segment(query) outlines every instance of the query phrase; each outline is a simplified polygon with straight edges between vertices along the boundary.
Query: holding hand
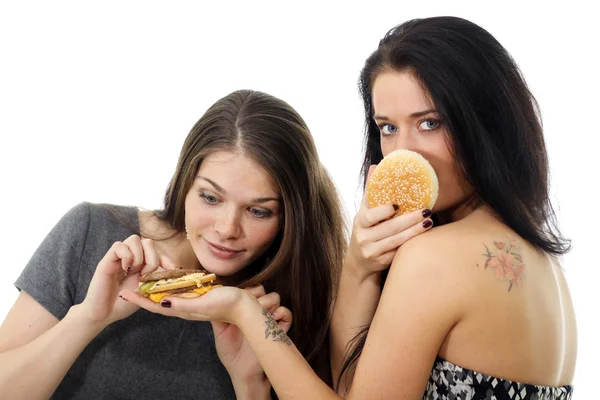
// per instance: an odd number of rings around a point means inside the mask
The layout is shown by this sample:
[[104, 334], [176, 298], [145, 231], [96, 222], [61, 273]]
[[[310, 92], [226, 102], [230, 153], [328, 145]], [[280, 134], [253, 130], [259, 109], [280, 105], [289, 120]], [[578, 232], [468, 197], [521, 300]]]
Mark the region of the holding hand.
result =
[[[216, 349], [221, 361], [228, 371], [235, 385], [238, 382], [245, 384], [252, 382], [266, 380], [263, 369], [251, 348], [239, 328], [235, 325], [230, 323], [213, 321], [212, 323], [215, 339]], [[278, 323], [279, 327], [287, 333], [292, 323], [292, 315], [291, 311], [284, 307], [280, 306], [280, 297], [277, 292], [266, 293], [263, 285], [253, 287], [245, 289], [251, 296], [255, 298], [266, 311], [271, 314]]]
[[136, 235], [132, 235], [123, 242], [115, 242], [98, 265], [90, 284], [86, 297], [81, 306], [86, 311], [82, 314], [88, 316], [91, 322], [102, 323], [106, 325], [129, 316], [140, 308], [136, 305], [125, 301], [118, 297], [120, 291], [124, 289], [137, 290], [138, 286], [138, 279], [141, 274], [151, 272], [161, 267], [165, 269], [179, 268], [165, 256], [159, 254], [154, 247], [154, 242], [149, 239], [142, 239]]
[[136, 290], [123, 290], [120, 295], [129, 302], [152, 312], [181, 318], [189, 320], [211, 321], [214, 333], [216, 349], [220, 359], [230, 375], [237, 394], [249, 387], [262, 387], [263, 391], [268, 392], [270, 385], [254, 352], [237, 325], [243, 317], [243, 309], [244, 303], [256, 303], [276, 328], [281, 337], [287, 338], [286, 334], [291, 326], [293, 318], [291, 311], [280, 305], [280, 296], [277, 292], [266, 293], [263, 285], [244, 289], [232, 287], [222, 287], [216, 288], [198, 298], [189, 299], [173, 297], [164, 298], [160, 304], [155, 303], [139, 294]]
[[[372, 208], [368, 208], [367, 194], [365, 193], [359, 210], [354, 220], [352, 232], [346, 262], [359, 272], [360, 276], [366, 276], [383, 270], [389, 267], [398, 248], [409, 239], [430, 229], [433, 224], [430, 218], [431, 210], [419, 210], [399, 216], [394, 216], [397, 207], [391, 204], [382, 205]], [[371, 165], [368, 175], [370, 177], [375, 167]]]

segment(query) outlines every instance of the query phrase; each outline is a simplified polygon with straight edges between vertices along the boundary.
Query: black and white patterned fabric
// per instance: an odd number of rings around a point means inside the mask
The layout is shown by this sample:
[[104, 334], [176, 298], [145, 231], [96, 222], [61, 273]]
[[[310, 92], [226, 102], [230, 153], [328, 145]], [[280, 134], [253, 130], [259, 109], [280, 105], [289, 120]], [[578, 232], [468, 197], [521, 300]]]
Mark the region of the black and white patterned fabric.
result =
[[570, 400], [572, 396], [573, 386], [549, 387], [526, 384], [500, 379], [463, 368], [438, 357], [431, 373], [423, 399], [428, 400]]

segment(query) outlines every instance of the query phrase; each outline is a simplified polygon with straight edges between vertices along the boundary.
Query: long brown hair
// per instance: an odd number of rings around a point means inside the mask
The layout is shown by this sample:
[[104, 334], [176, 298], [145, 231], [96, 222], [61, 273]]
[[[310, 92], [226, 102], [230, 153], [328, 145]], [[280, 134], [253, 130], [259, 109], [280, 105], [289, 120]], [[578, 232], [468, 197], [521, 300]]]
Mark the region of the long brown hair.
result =
[[[380, 142], [380, 131], [373, 119], [372, 86], [377, 76], [386, 71], [411, 71], [427, 91], [446, 125], [458, 169], [474, 189], [478, 201], [489, 206], [504, 223], [539, 250], [551, 255], [560, 255], [570, 251], [570, 241], [563, 237], [559, 229], [549, 197], [549, 181], [548, 160], [538, 106], [517, 65], [510, 55], [490, 33], [472, 22], [457, 17], [436, 17], [408, 21], [390, 30], [380, 42], [378, 47], [366, 61], [358, 81], [365, 109], [365, 142], [362, 176], [365, 184], [369, 166], [380, 162], [383, 157]], [[350, 343], [340, 377], [356, 364], [364, 346], [368, 329], [367, 325]]]
[[239, 285], [245, 287], [262, 283], [267, 291], [277, 291], [281, 297], [281, 304], [291, 309], [295, 318], [288, 336], [325, 382], [331, 382], [327, 337], [335, 286], [346, 247], [345, 227], [341, 203], [336, 188], [320, 161], [312, 136], [305, 122], [293, 108], [282, 100], [258, 91], [240, 90], [230, 94], [215, 103], [192, 128], [184, 143], [175, 172], [166, 192], [163, 209], [155, 214], [177, 232], [184, 232], [185, 198], [204, 158], [217, 151], [232, 151], [241, 152], [264, 168], [278, 186], [283, 202], [283, 228], [265, 253], [245, 269], [250, 269], [250, 278]]

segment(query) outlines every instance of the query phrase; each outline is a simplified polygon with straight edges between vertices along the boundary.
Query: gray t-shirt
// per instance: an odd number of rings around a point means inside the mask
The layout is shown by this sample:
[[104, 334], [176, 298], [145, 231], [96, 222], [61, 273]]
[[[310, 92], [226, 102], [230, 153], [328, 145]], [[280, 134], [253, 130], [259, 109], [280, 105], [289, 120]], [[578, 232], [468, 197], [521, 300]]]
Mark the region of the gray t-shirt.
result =
[[[183, 399], [235, 399], [230, 377], [217, 356], [210, 323], [184, 320], [150, 313], [142, 309], [127, 318], [114, 323], [101, 332], [84, 350], [72, 366], [51, 399], [136, 399], [176, 400]], [[96, 266], [115, 241], [122, 241], [134, 233], [139, 235], [139, 222], [136, 208], [131, 208], [83, 203], [70, 210], [51, 231], [34, 254], [15, 284], [18, 289], [23, 290], [59, 319], [63, 319], [70, 307], [83, 301]]]

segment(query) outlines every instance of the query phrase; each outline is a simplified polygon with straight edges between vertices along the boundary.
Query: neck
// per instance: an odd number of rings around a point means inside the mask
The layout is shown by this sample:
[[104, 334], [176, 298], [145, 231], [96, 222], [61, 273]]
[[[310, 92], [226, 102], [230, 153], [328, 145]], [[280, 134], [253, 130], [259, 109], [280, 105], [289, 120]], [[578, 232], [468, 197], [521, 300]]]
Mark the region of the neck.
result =
[[458, 221], [470, 215], [474, 211], [483, 205], [477, 196], [473, 193], [471, 196], [469, 196], [464, 200], [453, 207], [438, 213], [437, 215], [439, 224], [444, 224]]
[[140, 230], [142, 237], [149, 238], [154, 240], [154, 245], [159, 254], [166, 256], [174, 263], [184, 269], [199, 269], [200, 265], [189, 242], [186, 238], [185, 233], [172, 229], [166, 222], [161, 220], [151, 211], [139, 211]]

